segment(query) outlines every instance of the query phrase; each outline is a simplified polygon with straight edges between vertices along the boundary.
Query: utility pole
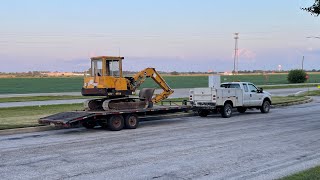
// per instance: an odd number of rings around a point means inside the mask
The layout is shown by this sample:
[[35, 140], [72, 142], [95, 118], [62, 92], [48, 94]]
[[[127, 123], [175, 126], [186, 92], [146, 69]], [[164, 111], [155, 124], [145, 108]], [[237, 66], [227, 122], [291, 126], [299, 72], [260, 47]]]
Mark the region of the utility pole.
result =
[[302, 71], [304, 68], [304, 57], [303, 55], [302, 62]]
[[[235, 38], [235, 46], [234, 61], [234, 67], [233, 74], [237, 74], [238, 72], [238, 42], [239, 36], [238, 38], [239, 33], [235, 33], [234, 36], [235, 34], [234, 40]], [[237, 63], [237, 67], [236, 65]]]

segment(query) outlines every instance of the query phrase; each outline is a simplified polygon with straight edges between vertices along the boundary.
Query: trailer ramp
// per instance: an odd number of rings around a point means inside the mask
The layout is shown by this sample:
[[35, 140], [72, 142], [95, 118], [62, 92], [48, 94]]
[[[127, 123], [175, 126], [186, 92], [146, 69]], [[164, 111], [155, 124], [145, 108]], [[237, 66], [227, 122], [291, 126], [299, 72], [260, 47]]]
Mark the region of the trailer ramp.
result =
[[68, 112], [64, 112], [56, 114], [41, 118], [38, 120], [39, 124], [48, 125], [52, 124], [55, 125], [60, 126], [69, 127], [71, 123], [78, 121], [79, 121], [95, 116], [95, 113], [90, 112], [86, 111], [72, 111]]

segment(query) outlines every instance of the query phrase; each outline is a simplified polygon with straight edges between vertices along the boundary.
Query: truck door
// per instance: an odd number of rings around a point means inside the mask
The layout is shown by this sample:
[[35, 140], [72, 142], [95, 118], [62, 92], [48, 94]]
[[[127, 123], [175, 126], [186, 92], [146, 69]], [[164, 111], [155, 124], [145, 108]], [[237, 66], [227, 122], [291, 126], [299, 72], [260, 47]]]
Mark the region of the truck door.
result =
[[243, 106], [251, 106], [251, 97], [250, 99], [251, 92], [249, 92], [249, 89], [247, 83], [243, 83]]
[[262, 99], [261, 101], [263, 95], [262, 93], [258, 93], [258, 90], [253, 84], [249, 83], [248, 84], [248, 85], [250, 93], [250, 102], [251, 106], [260, 106], [262, 101]]

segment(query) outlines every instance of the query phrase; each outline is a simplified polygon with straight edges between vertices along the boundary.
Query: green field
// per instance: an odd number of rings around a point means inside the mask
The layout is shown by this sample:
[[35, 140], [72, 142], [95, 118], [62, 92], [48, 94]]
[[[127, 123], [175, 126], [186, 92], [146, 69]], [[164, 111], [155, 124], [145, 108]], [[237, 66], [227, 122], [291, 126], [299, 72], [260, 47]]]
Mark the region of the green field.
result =
[[[0, 94], [11, 94], [18, 93], [16, 94], [33, 93], [43, 93], [66, 92], [80, 92], [83, 82], [83, 77], [61, 77], [59, 78], [0, 78]], [[257, 85], [265, 85], [284, 84], [288, 83], [286, 79], [287, 75], [285, 74], [276, 74], [267, 76], [261, 75], [250, 75], [228, 76], [221, 76], [221, 82], [232, 81], [246, 81], [251, 82]], [[208, 81], [208, 76], [164, 76], [164, 78], [171, 87], [172, 88], [186, 88], [203, 87], [207, 87]], [[316, 83], [320, 82], [320, 74], [310, 74], [310, 79], [308, 82], [312, 83]], [[146, 87], [158, 87], [151, 79], [147, 79], [144, 84], [142, 84], [141, 88]]]

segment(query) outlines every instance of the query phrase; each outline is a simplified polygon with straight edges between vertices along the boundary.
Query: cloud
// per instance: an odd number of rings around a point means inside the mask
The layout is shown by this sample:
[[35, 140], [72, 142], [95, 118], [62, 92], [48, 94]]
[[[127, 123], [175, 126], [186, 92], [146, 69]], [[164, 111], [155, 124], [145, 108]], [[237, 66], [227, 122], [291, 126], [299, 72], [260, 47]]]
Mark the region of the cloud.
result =
[[[256, 58], [256, 53], [251, 50], [247, 49], [240, 49], [239, 48], [238, 53], [239, 60], [246, 62], [255, 62]], [[234, 54], [232, 54], [232, 58], [234, 58]]]
[[256, 58], [256, 54], [252, 51], [247, 49], [240, 49], [238, 53], [239, 53], [239, 57], [251, 60], [254, 60]]

